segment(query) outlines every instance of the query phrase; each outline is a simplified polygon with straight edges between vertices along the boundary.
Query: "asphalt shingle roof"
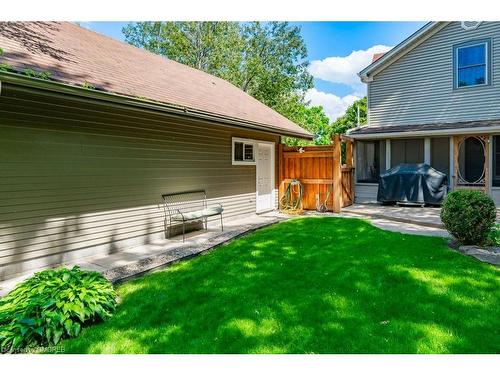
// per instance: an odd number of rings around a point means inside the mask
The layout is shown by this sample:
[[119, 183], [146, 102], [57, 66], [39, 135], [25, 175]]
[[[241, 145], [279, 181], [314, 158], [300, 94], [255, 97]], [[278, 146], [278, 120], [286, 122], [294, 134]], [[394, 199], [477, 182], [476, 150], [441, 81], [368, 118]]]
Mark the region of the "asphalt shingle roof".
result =
[[254, 123], [275, 129], [282, 134], [292, 133], [312, 137], [307, 131], [228, 82], [199, 70], [187, 66], [67, 22], [0, 22], [0, 47], [5, 52], [0, 58], [0, 62], [10, 63], [18, 72], [28, 68], [39, 71], [50, 71], [52, 80], [72, 85], [81, 86], [85, 81], [101, 90], [136, 97], [141, 97], [167, 104], [174, 105], [205, 112], [215, 115]]

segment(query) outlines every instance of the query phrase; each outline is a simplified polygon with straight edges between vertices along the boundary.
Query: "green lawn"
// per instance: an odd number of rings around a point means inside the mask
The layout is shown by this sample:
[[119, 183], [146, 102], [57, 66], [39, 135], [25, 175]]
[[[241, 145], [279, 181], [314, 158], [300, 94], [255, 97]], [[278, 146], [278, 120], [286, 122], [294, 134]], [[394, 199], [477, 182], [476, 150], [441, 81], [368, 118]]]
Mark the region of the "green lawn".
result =
[[500, 282], [498, 269], [447, 249], [444, 239], [395, 233], [381, 230], [362, 220], [325, 217], [309, 217], [296, 219], [263, 229], [206, 254], [122, 285], [117, 289], [122, 300], [114, 316], [107, 322], [84, 329], [79, 338], [63, 342], [65, 352], [88, 353], [485, 353], [500, 352]]

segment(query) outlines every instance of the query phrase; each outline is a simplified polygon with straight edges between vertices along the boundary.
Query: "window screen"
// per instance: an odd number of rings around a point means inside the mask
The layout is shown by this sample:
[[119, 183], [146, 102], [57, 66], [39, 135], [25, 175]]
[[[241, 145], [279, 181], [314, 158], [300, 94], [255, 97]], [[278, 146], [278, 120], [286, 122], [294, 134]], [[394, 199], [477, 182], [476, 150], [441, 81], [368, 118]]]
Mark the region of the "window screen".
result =
[[392, 139], [391, 142], [391, 167], [393, 167], [403, 163], [409, 164], [424, 163], [424, 139]]
[[446, 174], [449, 178], [450, 170], [450, 142], [448, 137], [440, 137], [438, 138], [431, 138], [431, 166], [435, 169]]
[[500, 136], [494, 136], [493, 139], [493, 171], [492, 170], [493, 178], [493, 186], [500, 186]]
[[358, 182], [373, 183], [378, 181], [380, 173], [380, 152], [379, 141], [359, 141], [356, 145], [356, 154], [357, 164], [356, 173]]

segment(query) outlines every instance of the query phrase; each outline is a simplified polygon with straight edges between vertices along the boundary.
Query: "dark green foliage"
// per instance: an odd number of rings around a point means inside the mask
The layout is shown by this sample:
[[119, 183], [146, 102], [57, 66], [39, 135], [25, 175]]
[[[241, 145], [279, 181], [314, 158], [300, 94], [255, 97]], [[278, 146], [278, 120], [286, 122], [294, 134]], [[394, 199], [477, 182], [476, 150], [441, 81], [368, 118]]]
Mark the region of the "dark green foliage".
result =
[[494, 203], [490, 196], [480, 191], [468, 190], [456, 190], [448, 195], [443, 204], [441, 212], [441, 219], [447, 230], [459, 241], [465, 245], [476, 245], [483, 244], [491, 232], [496, 220], [496, 208]]
[[[0, 63], [0, 72], [3, 71], [8, 72], [13, 71], [13, 67], [10, 64], [6, 63]], [[4, 53], [4, 51], [1, 47], [0, 49], [0, 55], [1, 57]]]
[[360, 125], [367, 125], [367, 97], [363, 97], [363, 98], [356, 101], [352, 105], [347, 108], [346, 113], [335, 120], [332, 125], [332, 133], [337, 134], [345, 134], [348, 130], [357, 126], [358, 122], [358, 106], [360, 115], [359, 121]]
[[12, 72], [14, 71], [12, 65], [11, 65], [7, 63], [0, 63], [0, 71], [8, 72]]
[[[46, 80], [50, 79], [51, 73], [52, 72], [46, 71], [36, 71], [30, 68], [26, 68], [22, 73], [27, 76]], [[0, 63], [0, 72], [16, 72], [12, 65], [4, 62], [5, 63]], [[4, 55], [4, 50], [0, 47], [0, 56]]]
[[409, 235], [381, 230], [362, 220], [327, 217], [309, 217], [295, 219], [259, 230], [208, 253], [123, 284], [117, 289], [122, 301], [113, 316], [104, 323], [84, 329], [79, 338], [62, 341], [64, 353], [498, 353], [500, 349], [500, 317], [498, 313], [500, 280], [498, 269], [449, 249], [444, 238]]
[[495, 224], [488, 236], [486, 243], [488, 246], [492, 246], [499, 247], [500, 245], [500, 226], [499, 224]]
[[47, 80], [50, 78], [51, 74], [51, 72], [47, 71], [36, 71], [30, 68], [28, 68], [23, 71], [23, 72], [26, 76], [40, 79]]
[[[357, 126], [357, 109], [359, 106], [360, 122], [361, 126], [367, 124], [367, 98], [365, 97], [356, 101], [348, 107], [345, 114], [337, 118], [331, 125], [328, 118], [324, 112], [322, 107], [308, 107], [298, 101], [294, 108], [292, 105], [285, 106], [284, 110], [280, 110], [282, 105], [274, 109], [285, 115], [290, 119], [315, 135], [313, 142], [286, 137], [284, 139], [284, 143], [295, 146], [312, 144], [321, 145], [329, 145], [334, 134], [345, 134], [348, 130]], [[345, 157], [345, 146], [343, 143], [342, 152], [342, 157]]]
[[[318, 145], [329, 145], [331, 142], [331, 128], [329, 124], [329, 119], [324, 112], [323, 108], [321, 106], [307, 107], [297, 100], [294, 105], [290, 103], [284, 112], [288, 113], [288, 118], [310, 132], [315, 136], [313, 142], [290, 137], [283, 137], [283, 143], [292, 146], [301, 146], [313, 144]], [[276, 109], [280, 112], [280, 108]]]
[[84, 88], [95, 90], [96, 88], [95, 86], [90, 83], [86, 81], [83, 82], [81, 86]]
[[6, 296], [0, 299], [0, 347], [2, 352], [40, 346], [55, 345], [63, 338], [78, 336], [83, 325], [102, 320], [108, 318], [114, 310], [116, 295], [112, 286], [103, 276], [96, 272], [82, 271], [76, 266], [71, 269], [62, 268], [55, 270], [47, 270], [37, 273], [32, 277], [19, 285]]

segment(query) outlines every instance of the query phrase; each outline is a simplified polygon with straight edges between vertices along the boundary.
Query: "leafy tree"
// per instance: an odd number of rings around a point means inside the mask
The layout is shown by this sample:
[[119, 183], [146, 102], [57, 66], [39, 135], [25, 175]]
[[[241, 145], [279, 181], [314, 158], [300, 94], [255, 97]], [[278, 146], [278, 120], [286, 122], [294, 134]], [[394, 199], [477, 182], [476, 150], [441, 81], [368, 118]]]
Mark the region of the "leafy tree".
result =
[[306, 61], [307, 53], [306, 45], [300, 34], [300, 28], [291, 26], [286, 22], [272, 22], [266, 23], [252, 22], [241, 26], [241, 35], [243, 40], [242, 65], [238, 75], [234, 81], [230, 80], [243, 90], [270, 107], [275, 109], [284, 100], [296, 99], [294, 93], [299, 93], [300, 102], [304, 103], [302, 95], [307, 89], [312, 88], [312, 77], [307, 70], [308, 62]]
[[139, 22], [130, 23], [122, 30], [128, 43], [166, 57], [181, 63], [220, 77], [224, 79], [234, 80], [239, 66], [241, 65], [243, 41], [241, 37], [239, 24], [234, 22]]
[[127, 42], [133, 45], [167, 57], [171, 59], [227, 80], [270, 107], [301, 125], [308, 121], [301, 117], [306, 108], [304, 97], [305, 91], [312, 87], [312, 77], [307, 70], [307, 50], [299, 27], [290, 26], [287, 22], [255, 22], [245, 23], [223, 22], [140, 22], [128, 24], [123, 30]]
[[346, 113], [335, 120], [332, 125], [332, 132], [336, 134], [345, 134], [348, 130], [357, 126], [358, 122], [358, 106], [360, 116], [359, 123], [363, 125], [367, 124], [367, 99], [368, 98], [364, 97], [356, 101], [352, 105], [347, 108]]
[[[331, 128], [329, 119], [321, 106], [314, 106], [310, 107], [303, 104], [297, 97], [281, 104], [288, 108], [286, 108], [291, 120], [313, 134], [314, 138], [312, 142], [300, 139], [288, 137], [284, 137], [284, 143], [291, 146], [302, 146], [311, 144], [320, 145], [326, 145], [330, 144], [331, 134]], [[278, 112], [281, 108], [277, 108]]]

